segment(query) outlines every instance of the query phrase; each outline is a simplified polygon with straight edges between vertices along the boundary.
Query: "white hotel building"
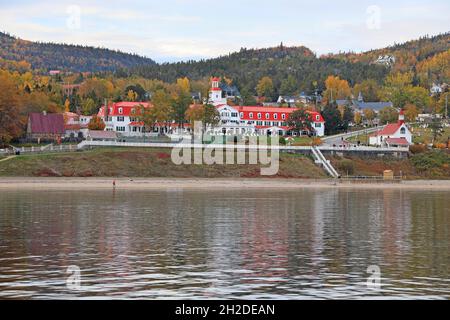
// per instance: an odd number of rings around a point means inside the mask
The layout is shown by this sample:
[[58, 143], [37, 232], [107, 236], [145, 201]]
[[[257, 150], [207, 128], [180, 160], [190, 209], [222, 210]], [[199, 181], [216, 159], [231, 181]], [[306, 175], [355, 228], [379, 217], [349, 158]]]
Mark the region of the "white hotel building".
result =
[[[259, 106], [232, 106], [228, 105], [219, 86], [219, 78], [213, 78], [208, 102], [216, 107], [220, 117], [220, 123], [212, 130], [219, 134], [234, 134], [245, 135], [249, 134], [272, 135], [278, 135], [283, 136], [288, 135], [311, 134], [319, 137], [324, 136], [325, 128], [325, 122], [320, 112], [308, 111], [310, 115], [314, 132], [309, 132], [306, 130], [300, 133], [293, 132], [287, 124], [290, 114], [297, 110], [296, 108], [267, 107]], [[138, 119], [143, 108], [150, 108], [153, 106], [149, 103], [137, 102], [119, 102], [108, 106], [105, 114], [105, 106], [101, 107], [98, 114], [104, 121], [106, 125], [105, 131], [114, 131], [124, 136], [138, 136], [149, 135], [152, 133], [144, 133], [144, 123]], [[164, 132], [174, 131], [178, 126], [174, 123], [164, 124]], [[190, 128], [189, 124], [185, 124], [185, 128]]]

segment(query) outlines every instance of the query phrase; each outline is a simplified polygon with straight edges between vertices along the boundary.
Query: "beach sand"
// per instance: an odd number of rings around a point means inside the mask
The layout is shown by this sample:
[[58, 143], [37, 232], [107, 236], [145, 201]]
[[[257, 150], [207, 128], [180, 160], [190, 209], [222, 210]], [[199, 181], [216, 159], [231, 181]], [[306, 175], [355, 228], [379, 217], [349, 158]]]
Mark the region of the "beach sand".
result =
[[403, 181], [399, 183], [378, 182], [376, 183], [352, 183], [343, 181], [341, 182], [329, 179], [318, 180], [296, 179], [262, 178], [248, 179], [190, 178], [0, 178], [0, 190], [34, 189], [39, 190], [102, 190], [114, 188], [113, 183], [115, 181], [115, 189], [145, 190], [180, 189], [218, 190], [227, 189], [275, 189], [292, 190], [304, 188], [344, 188], [383, 189], [450, 190], [450, 180], [419, 180]]

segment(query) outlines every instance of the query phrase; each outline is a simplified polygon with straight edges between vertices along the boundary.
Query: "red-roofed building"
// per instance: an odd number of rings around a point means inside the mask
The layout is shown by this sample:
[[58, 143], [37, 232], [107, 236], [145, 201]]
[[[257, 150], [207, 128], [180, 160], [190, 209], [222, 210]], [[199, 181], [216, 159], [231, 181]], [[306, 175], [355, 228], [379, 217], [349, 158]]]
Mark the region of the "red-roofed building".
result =
[[105, 131], [114, 131], [126, 136], [139, 136], [144, 134], [144, 124], [140, 118], [143, 109], [152, 107], [151, 103], [143, 102], [119, 102], [108, 105], [108, 107], [102, 106], [98, 113], [98, 117], [102, 118], [106, 125]]
[[298, 133], [292, 131], [287, 122], [291, 113], [297, 110], [296, 108], [267, 107], [261, 106], [240, 106], [218, 105], [217, 109], [220, 115], [220, 130], [223, 132], [230, 132], [240, 134], [254, 133], [264, 135], [285, 135], [312, 134], [318, 136], [324, 136], [325, 124], [324, 118], [319, 112], [311, 111], [307, 111], [310, 115], [314, 132], [310, 132], [305, 128], [304, 132]]
[[48, 114], [46, 112], [42, 113], [30, 113], [29, 115], [27, 129], [27, 136], [29, 139], [41, 141], [58, 141], [62, 138], [65, 133], [64, 122], [64, 118], [62, 114]]
[[369, 142], [371, 145], [382, 146], [386, 146], [390, 147], [394, 146], [398, 147], [405, 146], [412, 144], [412, 135], [409, 129], [406, 125], [404, 119], [404, 113], [402, 109], [399, 114], [399, 119], [397, 123], [388, 124], [381, 130], [369, 136]]

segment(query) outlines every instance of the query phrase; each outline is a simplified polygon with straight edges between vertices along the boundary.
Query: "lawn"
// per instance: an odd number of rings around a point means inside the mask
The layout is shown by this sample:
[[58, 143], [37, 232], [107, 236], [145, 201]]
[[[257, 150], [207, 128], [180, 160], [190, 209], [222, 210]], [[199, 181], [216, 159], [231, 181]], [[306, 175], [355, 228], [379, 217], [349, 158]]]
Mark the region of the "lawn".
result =
[[[59, 177], [181, 177], [260, 177], [260, 165], [240, 165], [236, 164], [228, 165], [197, 165], [193, 164], [187, 165], [175, 165], [171, 159], [171, 150], [165, 149], [121, 148], [99, 148], [88, 151], [56, 154], [22, 155], [10, 160], [0, 163], [0, 176], [16, 176], [28, 177], [37, 176], [46, 177], [50, 176]], [[317, 167], [308, 156], [293, 154], [281, 154], [279, 172], [275, 177], [310, 178], [325, 178], [326, 174], [321, 168]]]
[[310, 146], [314, 144], [315, 145], [321, 145], [322, 143], [321, 139], [317, 137], [301, 136], [297, 136], [299, 137], [293, 137], [293, 141], [291, 143], [292, 146]]
[[363, 145], [368, 145], [369, 143], [369, 135], [363, 133], [356, 136], [351, 137], [346, 139], [348, 141], [356, 144], [358, 141]]

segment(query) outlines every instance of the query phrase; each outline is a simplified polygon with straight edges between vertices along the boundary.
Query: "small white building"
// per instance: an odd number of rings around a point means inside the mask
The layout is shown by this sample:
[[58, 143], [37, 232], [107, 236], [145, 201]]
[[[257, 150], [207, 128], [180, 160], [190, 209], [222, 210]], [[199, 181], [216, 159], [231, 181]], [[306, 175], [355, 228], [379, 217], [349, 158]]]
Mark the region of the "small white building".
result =
[[404, 119], [404, 113], [402, 109], [399, 114], [399, 119], [397, 123], [391, 124], [386, 125], [383, 129], [369, 136], [369, 144], [375, 146], [398, 147], [406, 147], [412, 144], [412, 133], [406, 125]]

